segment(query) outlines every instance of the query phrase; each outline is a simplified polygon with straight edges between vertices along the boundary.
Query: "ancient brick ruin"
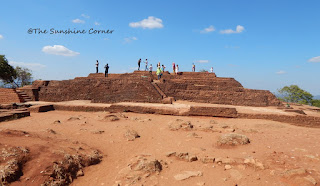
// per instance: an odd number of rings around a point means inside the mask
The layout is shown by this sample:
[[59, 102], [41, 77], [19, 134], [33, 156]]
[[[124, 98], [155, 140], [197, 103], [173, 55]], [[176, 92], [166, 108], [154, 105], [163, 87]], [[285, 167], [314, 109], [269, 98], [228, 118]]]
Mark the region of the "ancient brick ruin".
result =
[[256, 106], [279, 106], [281, 103], [270, 91], [246, 89], [239, 82], [232, 78], [226, 78], [216, 77], [215, 73], [195, 72], [181, 72], [178, 76], [165, 72], [161, 80], [157, 80], [155, 73], [151, 74], [145, 71], [136, 71], [132, 73], [118, 74], [109, 74], [109, 78], [105, 78], [103, 73], [91, 74], [87, 77], [78, 77], [72, 80], [54, 81], [35, 81], [32, 86], [24, 87], [23, 90], [31, 99], [38, 101], [50, 101], [55, 102], [59, 101], [82, 100], [90, 100], [95, 103], [135, 102], [161, 103], [165, 97], [172, 97], [177, 100], [185, 100], [195, 102], [209, 103], [231, 105]]

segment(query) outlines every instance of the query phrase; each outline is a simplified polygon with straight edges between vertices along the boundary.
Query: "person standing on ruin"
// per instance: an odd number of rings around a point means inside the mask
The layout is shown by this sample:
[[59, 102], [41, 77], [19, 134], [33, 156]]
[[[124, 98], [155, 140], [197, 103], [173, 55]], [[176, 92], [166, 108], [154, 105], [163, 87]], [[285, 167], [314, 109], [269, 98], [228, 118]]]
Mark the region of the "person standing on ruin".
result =
[[174, 62], [172, 63], [173, 73], [177, 72], [175, 70], [175, 63]]
[[140, 71], [141, 57], [138, 61], [138, 71]]
[[213, 73], [213, 67], [211, 67], [210, 70], [211, 73]]
[[157, 69], [157, 72], [156, 73], [158, 77], [158, 81], [160, 78], [161, 80], [162, 72], [160, 65]]
[[175, 68], [175, 71], [178, 76], [179, 70], [178, 63]]
[[162, 71], [164, 72], [166, 67], [163, 65], [162, 66]]
[[105, 77], [108, 77], [108, 72], [109, 68], [108, 63], [107, 63], [104, 68], [105, 68]]
[[98, 60], [96, 60], [96, 73], [98, 73], [98, 68], [99, 64]]
[[192, 68], [192, 72], [195, 72], [195, 64], [193, 62]]
[[152, 64], [150, 64], [149, 69], [149, 73], [152, 74], [152, 68], [153, 70]]
[[149, 70], [148, 69], [148, 60], [146, 58], [145, 65], [145, 71]]

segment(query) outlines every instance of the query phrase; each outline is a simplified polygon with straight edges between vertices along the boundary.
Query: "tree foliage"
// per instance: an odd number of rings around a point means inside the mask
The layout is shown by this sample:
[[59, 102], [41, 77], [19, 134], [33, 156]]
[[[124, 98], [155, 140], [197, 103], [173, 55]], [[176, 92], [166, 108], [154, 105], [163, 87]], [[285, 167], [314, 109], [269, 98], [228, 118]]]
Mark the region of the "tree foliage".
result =
[[3, 80], [4, 83], [13, 83], [15, 78], [17, 78], [17, 74], [14, 68], [9, 64], [7, 59], [6, 59], [5, 55], [0, 55], [0, 79]]
[[32, 83], [32, 74], [31, 70], [27, 68], [23, 68], [18, 66], [15, 68], [11, 66], [8, 62], [8, 61], [4, 55], [0, 55], [0, 80], [2, 80], [4, 84], [9, 85], [7, 84], [11, 84], [11, 87], [16, 87], [28, 85]]
[[320, 107], [320, 100], [319, 99], [316, 99], [312, 100], [312, 106]]
[[17, 82], [15, 83], [21, 86], [21, 87], [26, 85], [30, 85], [32, 82], [32, 74], [30, 69], [26, 68], [24, 68], [17, 66], [15, 69], [15, 70], [17, 74], [17, 76], [15, 80]]
[[313, 96], [313, 95], [306, 91], [300, 88], [296, 85], [289, 85], [291, 86], [286, 86], [279, 90], [277, 91], [282, 95], [282, 99], [287, 102], [290, 102], [304, 104], [312, 104]]

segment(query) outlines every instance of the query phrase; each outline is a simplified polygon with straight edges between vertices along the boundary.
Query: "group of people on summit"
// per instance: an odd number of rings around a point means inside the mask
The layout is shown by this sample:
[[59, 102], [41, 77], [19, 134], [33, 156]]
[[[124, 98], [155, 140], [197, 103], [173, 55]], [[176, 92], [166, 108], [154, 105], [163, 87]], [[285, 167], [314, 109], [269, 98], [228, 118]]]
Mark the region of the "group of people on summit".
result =
[[[163, 73], [165, 70], [166, 66], [160, 64], [160, 62], [157, 63], [157, 68], [156, 73], [159, 79], [161, 78]], [[179, 67], [177, 63], [176, 65], [174, 61], [172, 64], [172, 68], [173, 72], [174, 73], [178, 75], [179, 73]], [[152, 73], [153, 69], [152, 63], [148, 68], [148, 59], [146, 59], [144, 63], [145, 63], [145, 71], [148, 71], [148, 69], [150, 73]], [[108, 63], [104, 66], [105, 70], [105, 77], [108, 77], [109, 66]], [[98, 59], [97, 61], [96, 59], [96, 73], [98, 73], [99, 63]], [[140, 71], [141, 63], [141, 57], [138, 61], [138, 71]], [[192, 67], [192, 72], [195, 72], [195, 65], [193, 62]], [[211, 73], [213, 73], [213, 67], [211, 67], [210, 70]]]

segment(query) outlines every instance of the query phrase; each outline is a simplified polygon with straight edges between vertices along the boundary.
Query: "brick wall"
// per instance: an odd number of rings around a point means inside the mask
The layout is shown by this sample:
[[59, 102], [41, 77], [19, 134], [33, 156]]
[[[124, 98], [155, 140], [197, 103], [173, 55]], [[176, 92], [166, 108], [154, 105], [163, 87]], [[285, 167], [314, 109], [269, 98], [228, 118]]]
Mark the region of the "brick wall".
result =
[[4, 88], [0, 88], [0, 104], [15, 103], [19, 103], [21, 102], [18, 95], [15, 91], [15, 89]]

